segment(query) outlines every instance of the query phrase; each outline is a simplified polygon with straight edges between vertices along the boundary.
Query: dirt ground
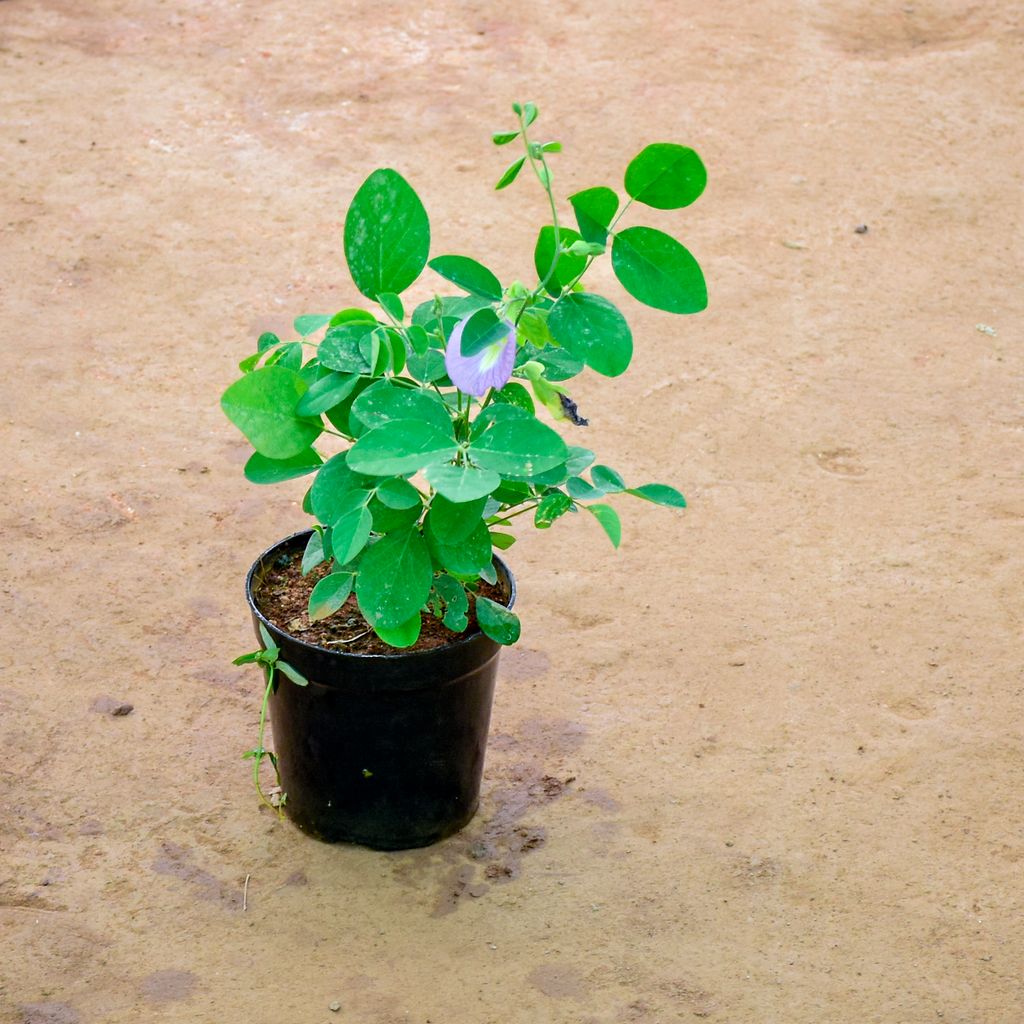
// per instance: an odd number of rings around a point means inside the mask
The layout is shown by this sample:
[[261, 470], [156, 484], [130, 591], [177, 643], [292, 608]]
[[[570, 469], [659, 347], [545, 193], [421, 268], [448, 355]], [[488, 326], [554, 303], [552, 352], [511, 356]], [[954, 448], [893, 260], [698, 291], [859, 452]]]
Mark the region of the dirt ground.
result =
[[[4, 0], [0, 5], [0, 265], [3, 470], [0, 605], [0, 1023], [89, 1024], [142, 1021], [319, 1024], [608, 1024], [706, 1019], [731, 1024], [1014, 1024], [1024, 1019], [1022, 621], [1024, 381], [1021, 330], [1024, 13], [1006, 2], [819, 0], [404, 4], [201, 0]], [[632, 372], [615, 381], [587, 376], [576, 390], [590, 445], [631, 480], [675, 482], [692, 502], [686, 514], [620, 501], [626, 539], [615, 554], [594, 522], [562, 521], [513, 548], [524, 640], [503, 656], [481, 812], [465, 833], [429, 850], [391, 854], [317, 844], [258, 809], [241, 753], [254, 744], [260, 677], [229, 662], [253, 646], [241, 579], [256, 552], [303, 525], [300, 482], [259, 490], [241, 478], [247, 449], [216, 403], [259, 331], [355, 301], [341, 255], [345, 202], [372, 168], [394, 165], [414, 183], [432, 216], [434, 251], [483, 257], [505, 277], [528, 275], [544, 201], [523, 183], [496, 196], [491, 189], [506, 160], [488, 141], [514, 99], [538, 101], [547, 133], [566, 144], [555, 165], [559, 192], [620, 181], [625, 162], [650, 140], [678, 140], [701, 151], [711, 174], [706, 196], [688, 210], [636, 218], [679, 234], [706, 267], [712, 304], [700, 317], [672, 318], [630, 303], [603, 269], [595, 281], [628, 310], [638, 345]]]

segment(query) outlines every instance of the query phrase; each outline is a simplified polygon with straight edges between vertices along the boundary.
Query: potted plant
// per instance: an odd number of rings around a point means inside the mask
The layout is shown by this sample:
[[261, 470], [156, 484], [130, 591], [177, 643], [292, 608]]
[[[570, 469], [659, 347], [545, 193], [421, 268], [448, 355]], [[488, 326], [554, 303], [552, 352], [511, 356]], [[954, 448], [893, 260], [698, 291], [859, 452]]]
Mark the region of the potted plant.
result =
[[[626, 371], [634, 349], [630, 328], [612, 301], [585, 290], [582, 282], [594, 261], [609, 253], [615, 276], [628, 294], [646, 305], [681, 315], [706, 307], [705, 280], [694, 257], [675, 238], [648, 226], [619, 226], [634, 203], [664, 211], [688, 206], [703, 192], [707, 172], [694, 150], [670, 142], [648, 145], [625, 171], [625, 204], [610, 187], [590, 188], [568, 197], [576, 226], [568, 227], [554, 196], [549, 159], [562, 146], [534, 139], [537, 107], [513, 104], [517, 126], [492, 137], [497, 147], [517, 143], [523, 151], [496, 183], [501, 191], [527, 168], [548, 196], [552, 220], [540, 229], [534, 254], [537, 284], [503, 283], [485, 265], [465, 255], [430, 256], [429, 219], [414, 189], [393, 169], [377, 169], [361, 184], [346, 214], [343, 249], [355, 287], [377, 307], [297, 317], [294, 341], [264, 333], [221, 400], [224, 412], [255, 448], [244, 473], [256, 485], [312, 476], [303, 506], [313, 526], [274, 545], [254, 563], [247, 580], [247, 595], [261, 648], [235, 663], [258, 662], [267, 673], [257, 747], [248, 754], [259, 793], [261, 762], [269, 758], [279, 776], [273, 804], [316, 837], [391, 849], [428, 844], [463, 827], [476, 810], [499, 647], [519, 639], [513, 576], [496, 552], [510, 547], [527, 514], [541, 530], [574, 513], [593, 515], [616, 547], [621, 523], [607, 496], [622, 493], [674, 508], [686, 506], [678, 490], [659, 483], [632, 487], [575, 440], [586, 423], [565, 383], [587, 368], [612, 378]], [[401, 296], [429, 266], [449, 291], [408, 310]], [[269, 709], [277, 754], [262, 744]]]

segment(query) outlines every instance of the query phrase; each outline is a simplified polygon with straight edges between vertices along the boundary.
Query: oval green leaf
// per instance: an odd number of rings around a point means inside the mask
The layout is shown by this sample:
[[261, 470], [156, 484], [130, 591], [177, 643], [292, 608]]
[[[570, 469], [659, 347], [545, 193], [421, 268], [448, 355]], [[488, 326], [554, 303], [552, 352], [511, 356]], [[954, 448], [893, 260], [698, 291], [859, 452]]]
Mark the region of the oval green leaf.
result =
[[502, 298], [502, 289], [499, 279], [487, 268], [471, 258], [459, 255], [443, 255], [429, 261], [428, 266], [438, 274], [466, 291], [490, 300], [497, 301]]
[[496, 642], [503, 645], [512, 645], [519, 639], [521, 630], [519, 619], [512, 611], [488, 598], [481, 596], [476, 596], [475, 606], [478, 623], [483, 633]]
[[221, 406], [228, 419], [243, 433], [258, 452], [270, 459], [290, 459], [306, 451], [322, 432], [319, 422], [302, 418], [297, 413], [297, 405], [309, 386], [296, 371], [280, 366], [260, 368], [247, 374], [229, 387], [221, 397]]
[[323, 460], [315, 450], [310, 449], [288, 459], [270, 459], [256, 451], [245, 464], [244, 475], [249, 481], [256, 484], [272, 484], [303, 476], [316, 471], [323, 464]]
[[635, 200], [648, 206], [663, 210], [678, 209], [689, 205], [699, 197], [706, 186], [707, 172], [699, 156], [690, 148], [671, 143], [654, 143], [646, 147], [630, 163], [625, 174], [625, 187], [628, 194]]
[[440, 464], [428, 467], [425, 472], [426, 479], [437, 492], [452, 502], [462, 503], [486, 496], [500, 486], [501, 479], [498, 473], [471, 465]]
[[612, 506], [605, 504], [595, 504], [584, 507], [595, 516], [616, 549], [620, 546], [621, 539], [621, 523], [618, 515]]
[[311, 592], [308, 604], [308, 614], [311, 622], [319, 621], [337, 612], [345, 602], [352, 591], [354, 582], [354, 574], [350, 572], [335, 572], [327, 575], [316, 584]]
[[340, 453], [328, 460], [317, 474], [310, 492], [310, 508], [321, 524], [331, 525], [346, 511], [350, 509], [350, 497], [354, 492], [364, 496], [368, 488], [373, 486], [372, 480], [353, 471], [348, 465], [345, 453]]
[[574, 293], [565, 296], [555, 304], [548, 318], [548, 327], [556, 341], [568, 352], [580, 359], [597, 372], [608, 377], [618, 376], [626, 370], [632, 357], [633, 345], [631, 331], [624, 317], [610, 301], [600, 296], [586, 293]]
[[609, 228], [619, 207], [619, 198], [612, 189], [605, 187], [596, 187], [581, 191], [569, 197], [569, 202], [573, 207], [582, 239], [588, 242], [602, 244], [606, 242]]
[[405, 622], [393, 627], [388, 627], [380, 624], [374, 625], [374, 632], [383, 642], [394, 648], [401, 649], [413, 646], [419, 638], [421, 627], [421, 616], [419, 612]]
[[495, 190], [502, 190], [513, 182], [520, 172], [525, 162], [525, 155], [513, 162], [505, 171], [495, 186]]
[[375, 476], [398, 476], [413, 473], [433, 464], [450, 461], [459, 449], [450, 432], [443, 433], [431, 423], [413, 418], [388, 422], [365, 433], [347, 453], [347, 463], [354, 472]]
[[[545, 225], [539, 232], [534, 254], [535, 268], [540, 280], [546, 281], [546, 290], [553, 295], [557, 295], [583, 271], [586, 265], [586, 257], [562, 252], [555, 265], [555, 234], [553, 225]], [[559, 231], [559, 245], [564, 248], [581, 239], [580, 234], [571, 228], [561, 227]]]
[[509, 405], [492, 405], [474, 421], [469, 451], [471, 458], [480, 467], [513, 479], [530, 480], [563, 464], [568, 456], [568, 449], [562, 438], [552, 429], [518, 407]]
[[706, 283], [698, 263], [685, 247], [669, 235], [648, 227], [630, 227], [617, 234], [612, 247], [612, 266], [617, 278], [629, 294], [639, 301], [651, 307], [678, 314], [696, 313], [707, 307]]
[[359, 375], [352, 373], [347, 374], [334, 372], [327, 375], [314, 382], [300, 400], [297, 409], [298, 415], [309, 416], [322, 414], [342, 403], [355, 389], [359, 382]]
[[668, 507], [683, 508], [687, 507], [686, 499], [681, 492], [671, 486], [655, 483], [651, 483], [636, 488], [628, 489], [627, 493], [654, 503]]
[[351, 418], [370, 429], [398, 420], [420, 420], [428, 423], [443, 434], [451, 434], [453, 429], [449, 408], [435, 391], [416, 388], [397, 387], [385, 381], [376, 384], [364, 391], [352, 405]]
[[432, 501], [426, 521], [427, 529], [442, 543], [455, 544], [469, 536], [481, 520], [486, 499], [482, 497], [466, 502], [453, 502], [438, 494]]
[[412, 526], [389, 534], [372, 545], [365, 553], [360, 563], [356, 591], [360, 610], [372, 627], [382, 626], [386, 629], [402, 626], [418, 613], [429, 597], [433, 575], [431, 559], [425, 541], [416, 528]]
[[396, 170], [386, 168], [374, 171], [359, 188], [347, 212], [344, 229], [345, 256], [355, 285], [362, 294], [375, 300], [383, 293], [399, 293], [413, 283], [426, 265], [429, 251], [430, 232], [427, 214], [416, 192]]
[[393, 510], [402, 510], [412, 508], [421, 503], [420, 495], [416, 488], [406, 480], [401, 478], [394, 478], [383, 482], [376, 487], [376, 495], [382, 504]]
[[595, 465], [591, 471], [591, 477], [595, 486], [602, 489], [607, 493], [621, 492], [627, 488], [621, 475], [610, 467], [603, 465]]

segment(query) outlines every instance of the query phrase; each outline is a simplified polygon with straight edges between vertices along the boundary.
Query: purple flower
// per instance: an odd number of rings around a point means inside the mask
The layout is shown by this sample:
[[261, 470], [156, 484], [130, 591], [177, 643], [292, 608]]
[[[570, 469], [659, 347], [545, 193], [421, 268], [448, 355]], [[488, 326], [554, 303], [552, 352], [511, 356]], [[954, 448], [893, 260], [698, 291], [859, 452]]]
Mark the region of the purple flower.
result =
[[502, 322], [508, 326], [508, 333], [472, 356], [462, 356], [461, 341], [464, 330], [471, 317], [466, 317], [455, 326], [450, 335], [445, 356], [446, 370], [454, 385], [464, 393], [481, 398], [489, 388], [500, 389], [510, 380], [514, 366], [517, 340], [514, 325], [506, 320]]

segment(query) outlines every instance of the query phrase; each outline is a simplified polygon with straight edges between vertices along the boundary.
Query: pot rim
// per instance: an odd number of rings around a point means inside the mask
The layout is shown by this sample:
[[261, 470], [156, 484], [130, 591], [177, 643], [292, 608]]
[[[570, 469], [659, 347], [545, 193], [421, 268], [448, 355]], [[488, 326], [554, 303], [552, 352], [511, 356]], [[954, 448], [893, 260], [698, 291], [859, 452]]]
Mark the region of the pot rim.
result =
[[[394, 653], [386, 654], [334, 650], [304, 641], [271, 622], [257, 606], [253, 590], [253, 584], [257, 574], [271, 555], [279, 549], [301, 538], [307, 538], [314, 532], [310, 527], [296, 532], [274, 543], [260, 554], [252, 564], [246, 576], [245, 585], [246, 598], [252, 612], [260, 622], [273, 631], [288, 638], [290, 642], [305, 650], [318, 655], [330, 655], [345, 659], [371, 661], [376, 662], [435, 657], [444, 652], [450, 652], [486, 636], [478, 627], [474, 632], [464, 634], [458, 639], [440, 646], [419, 651], [395, 649]], [[509, 599], [505, 607], [511, 610], [514, 606], [517, 594], [515, 578], [507, 564], [497, 554], [493, 554], [493, 562], [505, 576], [509, 585]]]

